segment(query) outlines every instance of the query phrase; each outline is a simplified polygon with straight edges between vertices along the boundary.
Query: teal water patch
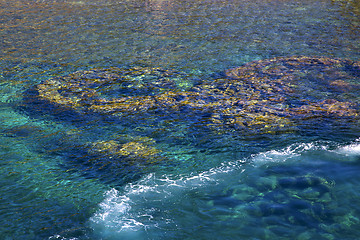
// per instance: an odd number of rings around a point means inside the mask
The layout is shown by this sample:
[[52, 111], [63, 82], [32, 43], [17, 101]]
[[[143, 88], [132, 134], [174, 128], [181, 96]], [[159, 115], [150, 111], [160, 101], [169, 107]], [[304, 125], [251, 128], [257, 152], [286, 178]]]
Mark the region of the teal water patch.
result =
[[42, 239], [55, 231], [61, 231], [67, 228], [74, 231], [83, 228], [82, 223], [86, 221], [87, 215], [91, 215], [96, 204], [101, 198], [102, 193], [107, 187], [92, 179], [86, 179], [75, 173], [71, 173], [60, 167], [63, 160], [60, 156], [47, 154], [43, 152], [35, 151], [39, 144], [46, 144], [47, 137], [62, 131], [67, 131], [62, 126], [45, 122], [35, 122], [30, 118], [20, 114], [8, 107], [1, 107], [1, 114], [0, 154], [1, 164], [1, 192], [5, 193], [0, 197], [1, 207], [1, 223], [0, 238], [5, 239], [23, 238], [30, 239]]
[[95, 230], [97, 239], [185, 239], [190, 236], [194, 239], [212, 238], [277, 239], [354, 239], [359, 233], [356, 226], [360, 223], [357, 196], [359, 179], [356, 173], [359, 167], [358, 143], [342, 146], [330, 143], [309, 143], [307, 144], [295, 144], [283, 149], [256, 154], [248, 159], [227, 164], [196, 175], [185, 175], [181, 177], [148, 175], [147, 177], [136, 183], [130, 184], [119, 190], [113, 189], [105, 193], [105, 199], [99, 206], [99, 210], [90, 220], [90, 224]]

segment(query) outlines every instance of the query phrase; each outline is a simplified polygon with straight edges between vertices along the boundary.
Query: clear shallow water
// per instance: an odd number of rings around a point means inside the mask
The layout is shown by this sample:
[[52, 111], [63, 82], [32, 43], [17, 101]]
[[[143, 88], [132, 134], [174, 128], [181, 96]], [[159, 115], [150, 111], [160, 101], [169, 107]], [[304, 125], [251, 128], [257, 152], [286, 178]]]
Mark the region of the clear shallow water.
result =
[[[211, 84], [213, 80], [223, 76], [225, 70], [256, 60], [297, 55], [343, 58], [359, 61], [359, 3], [355, 1], [344, 2], [338, 1], [180, 1], [0, 1], [0, 92], [0, 148], [1, 160], [0, 235], [2, 239], [276, 239], [355, 239], [359, 234], [359, 179], [358, 175], [359, 151], [359, 128], [358, 117], [350, 121], [322, 118], [307, 122], [290, 131], [275, 133], [251, 133], [236, 130], [214, 131], [202, 124], [200, 115], [165, 113], [121, 117], [86, 112], [85, 114], [37, 101], [34, 91], [37, 85], [52, 77], [63, 76], [72, 72], [94, 68], [143, 66], [151, 68], [158, 67], [180, 71], [182, 77], [175, 80], [179, 91], [204, 82]], [[154, 159], [125, 160], [121, 157], [93, 150], [93, 144], [115, 140], [124, 145], [128, 142], [149, 143], [161, 151], [161, 161]], [[358, 104], [356, 91], [341, 97]]]

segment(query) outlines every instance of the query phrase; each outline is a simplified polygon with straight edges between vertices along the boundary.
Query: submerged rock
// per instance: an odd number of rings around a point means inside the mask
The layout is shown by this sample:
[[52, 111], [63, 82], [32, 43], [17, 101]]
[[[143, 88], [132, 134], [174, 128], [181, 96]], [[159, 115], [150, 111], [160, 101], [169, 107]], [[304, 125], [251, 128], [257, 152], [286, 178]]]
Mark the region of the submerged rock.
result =
[[[37, 90], [39, 98], [56, 105], [74, 110], [81, 114], [85, 112], [90, 112], [104, 114], [117, 118], [125, 116], [133, 116], [140, 121], [155, 120], [161, 118], [183, 121], [184, 114], [197, 128], [202, 127], [212, 129], [216, 134], [228, 131], [238, 131], [244, 134], [274, 134], [294, 131], [302, 126], [306, 127], [318, 125], [315, 119], [348, 120], [359, 119], [360, 71], [360, 63], [355, 61], [323, 57], [301, 57], [282, 57], [251, 62], [242, 66], [227, 70], [226, 77], [216, 79], [193, 86], [186, 84], [187, 88], [182, 88], [184, 82], [189, 83], [188, 75], [175, 71], [142, 67], [95, 69], [77, 72], [61, 77], [52, 78], [38, 85]], [[111, 141], [95, 143], [105, 152], [120, 156], [129, 156], [152, 157], [152, 150], [145, 147], [142, 143], [129, 141], [127, 145], [118, 146]], [[145, 118], [136, 118], [140, 114], [146, 114]]]
[[358, 62], [333, 58], [321, 57], [282, 57], [252, 62], [226, 71], [227, 78], [221, 78], [182, 90], [178, 88], [186, 77], [182, 73], [154, 68], [145, 68], [137, 67], [126, 69], [114, 68], [79, 71], [63, 77], [53, 78], [37, 86], [39, 97], [53, 103], [79, 110], [83, 110], [109, 114], [125, 113], [134, 114], [163, 110], [177, 112], [185, 109], [187, 114], [207, 113], [207, 117], [202, 122], [216, 131], [226, 131], [227, 129], [255, 131], [257, 133], [271, 133], [293, 131], [295, 126], [305, 120], [316, 118], [331, 118], [358, 117], [359, 113], [356, 90], [360, 89], [358, 82], [360, 67]]
[[281, 128], [294, 124], [296, 125], [307, 119], [324, 117], [328, 118], [355, 117], [359, 117], [359, 108], [358, 98], [360, 86], [358, 83], [360, 70], [359, 63], [355, 61], [323, 57], [282, 57], [252, 62], [239, 67], [227, 70], [225, 75], [230, 78], [226, 84], [222, 84], [223, 88], [232, 89], [232, 95], [242, 97], [242, 108], [232, 108], [225, 121], [216, 120], [221, 124], [225, 124], [228, 122], [233, 122], [237, 125], [243, 126], [244, 121], [240, 121], [238, 116], [246, 117], [260, 113], [264, 116], [272, 116], [269, 118], [263, 117], [259, 122], [257, 117], [254, 121], [245, 121], [248, 126], [260, 124], [263, 119], [268, 119], [269, 124], [262, 124], [265, 126], [264, 130], [277, 126]]
[[132, 141], [126, 142], [127, 143], [122, 143], [116, 140], [100, 141], [94, 142], [96, 143], [91, 143], [89, 148], [89, 152], [93, 153], [107, 156], [111, 158], [118, 158], [127, 159], [127, 161], [140, 161], [140, 160], [153, 163], [161, 160], [164, 158], [160, 154], [161, 151], [155, 148], [153, 145], [156, 142], [148, 138], [136, 138]]
[[156, 68], [135, 67], [131, 68], [114, 68], [104, 69], [95, 69], [83, 71], [78, 71], [62, 77], [56, 77], [38, 85], [37, 88], [40, 98], [61, 106], [72, 108], [76, 110], [83, 110], [110, 111], [114, 109], [129, 111], [139, 110], [143, 109], [146, 110], [156, 105], [159, 99], [157, 95], [176, 89], [178, 84], [180, 84], [183, 76], [178, 72]]
[[[330, 95], [336, 96], [340, 92], [352, 93], [352, 90], [359, 90], [358, 80], [360, 71], [359, 62], [343, 59], [320, 57], [310, 57], [302, 56], [298, 57], [281, 57], [251, 62], [239, 67], [227, 70], [225, 75], [232, 79], [240, 81], [242, 85], [245, 83], [249, 84], [255, 89], [259, 91], [264, 98], [266, 95], [273, 96], [280, 93], [283, 98], [294, 98], [299, 97], [308, 100], [310, 104], [318, 101], [311, 101], [310, 97], [314, 98], [318, 98], [322, 96], [321, 94], [326, 92]], [[329, 93], [335, 90], [335, 95]]]

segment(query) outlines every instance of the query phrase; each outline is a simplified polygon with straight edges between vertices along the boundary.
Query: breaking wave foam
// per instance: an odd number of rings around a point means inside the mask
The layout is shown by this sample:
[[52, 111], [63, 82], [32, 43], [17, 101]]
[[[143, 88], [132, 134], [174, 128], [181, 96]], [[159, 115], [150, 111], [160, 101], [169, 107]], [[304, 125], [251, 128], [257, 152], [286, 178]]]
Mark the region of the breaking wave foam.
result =
[[346, 155], [347, 156], [360, 156], [360, 138], [358, 138], [355, 142], [355, 143], [341, 147], [339, 147], [337, 151], [342, 154]]
[[[280, 150], [273, 150], [257, 154], [252, 156], [248, 159], [231, 162], [210, 170], [196, 174], [185, 176], [165, 176], [159, 177], [154, 174], [150, 174], [138, 182], [129, 184], [121, 190], [112, 189], [105, 193], [105, 200], [99, 205], [99, 209], [90, 220], [90, 224], [97, 234], [99, 234], [101, 239], [149, 239], [148, 231], [155, 231], [164, 232], [173, 230], [177, 228], [176, 217], [172, 213], [172, 208], [181, 208], [187, 205], [182, 202], [184, 196], [194, 192], [206, 192], [206, 194], [211, 195], [213, 190], [227, 188], [231, 184], [238, 184], [241, 180], [241, 176], [246, 174], [247, 170], [250, 168], [254, 169], [265, 164], [281, 163], [301, 159], [301, 156], [310, 152], [320, 152], [328, 154], [360, 155], [360, 138], [355, 143], [344, 146], [340, 146], [329, 143], [306, 143], [294, 144]], [[190, 220], [192, 216], [187, 216]]]

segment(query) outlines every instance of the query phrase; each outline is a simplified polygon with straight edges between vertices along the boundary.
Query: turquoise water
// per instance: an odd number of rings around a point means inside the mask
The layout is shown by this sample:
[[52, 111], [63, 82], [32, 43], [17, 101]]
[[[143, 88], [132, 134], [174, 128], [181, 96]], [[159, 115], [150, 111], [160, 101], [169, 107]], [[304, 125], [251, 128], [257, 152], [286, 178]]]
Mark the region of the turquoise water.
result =
[[[359, 65], [344, 64], [295, 66], [294, 72], [280, 72], [290, 61], [281, 64], [278, 73], [275, 63], [254, 71], [259, 83], [246, 76], [236, 80], [226, 75], [228, 70], [255, 61], [258, 67], [269, 59], [295, 56], [360, 61], [360, 1], [305, 0], [267, 1], [124, 1], [102, 0], [76, 1], [50, 1], [0, 0], [0, 183], [0, 239], [311, 239], [357, 239], [360, 234], [360, 168], [360, 127], [359, 122], [360, 80]], [[82, 81], [66, 77], [78, 70], [80, 75], [94, 68], [101, 69], [117, 68], [123, 74], [114, 81], [87, 84], [93, 73], [84, 74]], [[127, 97], [153, 96], [159, 104], [151, 105], [142, 100], [136, 107], [107, 109], [112, 99]], [[53, 80], [72, 87], [57, 91], [75, 102], [61, 102], [51, 91]], [[245, 97], [243, 101], [229, 103], [222, 99], [230, 96], [220, 92], [225, 90]], [[159, 99], [170, 91], [175, 92], [175, 104]], [[276, 83], [278, 78], [288, 74], [296, 76], [291, 81]], [[267, 69], [275, 69], [267, 82], [262, 82]], [[45, 95], [41, 97], [41, 87], [45, 87]]]

